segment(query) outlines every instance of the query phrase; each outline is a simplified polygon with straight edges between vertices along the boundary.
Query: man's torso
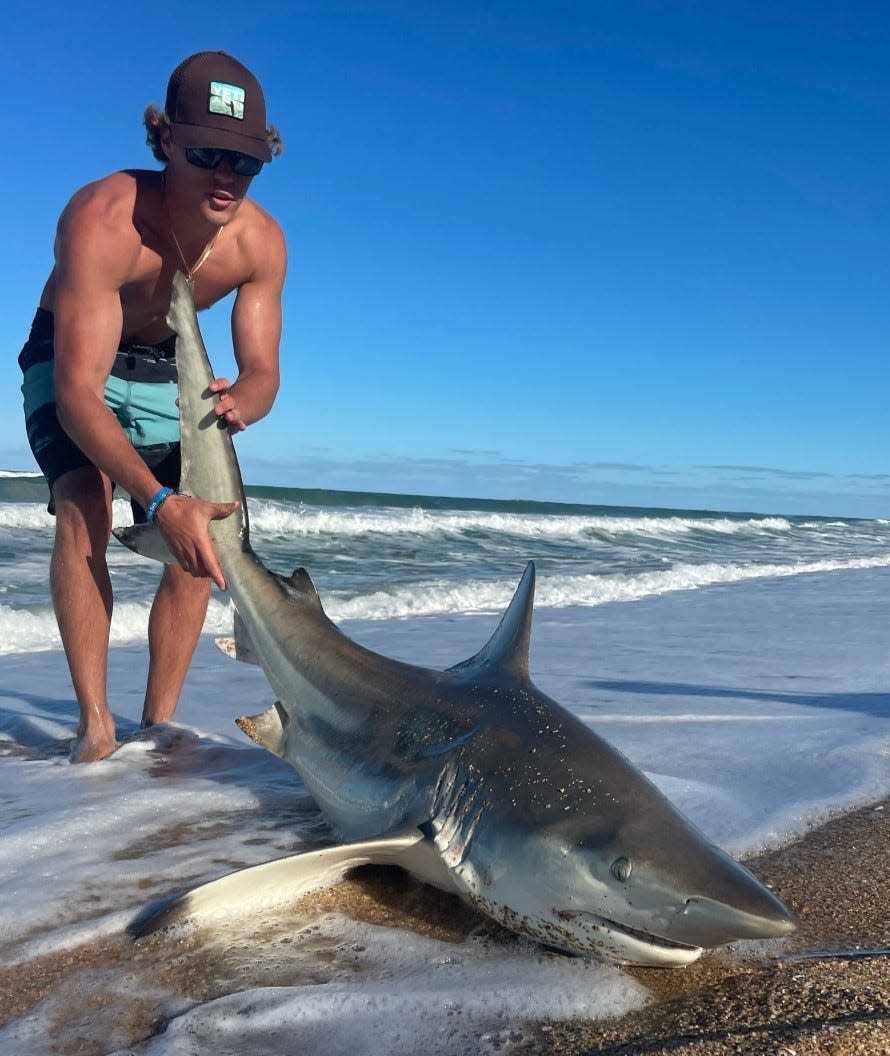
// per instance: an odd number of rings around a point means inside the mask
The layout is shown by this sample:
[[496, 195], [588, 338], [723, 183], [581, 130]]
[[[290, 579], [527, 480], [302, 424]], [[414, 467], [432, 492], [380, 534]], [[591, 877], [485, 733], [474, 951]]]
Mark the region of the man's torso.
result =
[[[128, 170], [109, 176], [84, 190], [91, 193], [107, 196], [114, 225], [120, 227], [120, 238], [138, 242], [138, 250], [120, 288], [120, 298], [123, 315], [121, 341], [154, 344], [172, 333], [166, 323], [173, 274], [195, 264], [194, 260], [185, 263], [178, 252], [165, 206], [162, 173], [145, 170]], [[247, 247], [252, 242], [251, 229], [269, 222], [266, 213], [248, 198], [241, 203], [237, 216], [223, 230], [203, 264], [194, 290], [196, 307], [199, 311], [212, 305], [249, 280], [254, 268]], [[39, 305], [51, 312], [54, 306], [56, 277], [55, 270], [48, 278]]]

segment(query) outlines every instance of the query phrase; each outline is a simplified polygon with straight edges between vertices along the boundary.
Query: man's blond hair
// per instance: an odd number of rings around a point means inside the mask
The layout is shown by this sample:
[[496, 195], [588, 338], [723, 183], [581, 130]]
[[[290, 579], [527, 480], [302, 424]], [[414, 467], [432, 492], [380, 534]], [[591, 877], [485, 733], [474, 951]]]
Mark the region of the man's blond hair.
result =
[[[162, 163], [166, 164], [168, 159], [163, 150], [161, 140], [163, 132], [170, 129], [172, 123], [167, 113], [158, 109], [154, 103], [147, 105], [144, 115], [144, 124], [146, 131], [146, 143], [150, 146], [153, 156]], [[269, 126], [266, 130], [267, 141], [273, 157], [281, 155], [283, 149], [283, 142], [276, 126]]]

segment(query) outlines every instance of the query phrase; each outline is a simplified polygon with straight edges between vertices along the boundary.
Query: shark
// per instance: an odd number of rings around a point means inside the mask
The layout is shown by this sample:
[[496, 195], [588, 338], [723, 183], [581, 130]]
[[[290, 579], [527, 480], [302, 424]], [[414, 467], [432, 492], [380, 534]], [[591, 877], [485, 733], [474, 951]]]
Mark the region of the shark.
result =
[[[636, 965], [685, 966], [705, 950], [739, 940], [779, 938], [796, 927], [788, 909], [762, 882], [699, 831], [634, 764], [570, 711], [538, 689], [528, 673], [536, 567], [529, 561], [507, 609], [487, 643], [475, 655], [443, 671], [392, 660], [351, 640], [328, 618], [309, 574], [303, 568], [286, 577], [267, 568], [251, 547], [247, 506], [233, 440], [217, 423], [209, 382], [214, 378], [186, 279], [176, 273], [167, 323], [175, 333], [180, 392], [182, 492], [213, 501], [242, 500], [238, 511], [208, 526], [234, 607], [234, 636], [221, 644], [232, 657], [260, 665], [278, 699], [269, 709], [237, 720], [246, 735], [293, 766], [343, 845], [256, 867], [265, 877], [223, 877], [178, 899], [180, 913], [215, 906], [288, 883], [288, 878], [328, 883], [359, 862], [395, 863], [424, 881], [456, 894], [507, 929], [552, 948]], [[115, 532], [122, 542], [140, 554], [172, 562], [156, 527], [143, 525]], [[170, 906], [159, 917], [170, 920]]]

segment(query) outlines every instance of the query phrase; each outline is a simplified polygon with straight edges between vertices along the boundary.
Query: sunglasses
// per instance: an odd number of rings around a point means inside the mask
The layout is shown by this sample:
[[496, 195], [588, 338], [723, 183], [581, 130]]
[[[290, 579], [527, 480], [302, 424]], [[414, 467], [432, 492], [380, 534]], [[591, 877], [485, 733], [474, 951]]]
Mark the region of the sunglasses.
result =
[[236, 175], [253, 177], [259, 173], [263, 166], [263, 161], [250, 155], [239, 152], [212, 148], [186, 148], [185, 153], [187, 161], [191, 164], [199, 168], [212, 170], [217, 168], [224, 159], [228, 160], [233, 171]]

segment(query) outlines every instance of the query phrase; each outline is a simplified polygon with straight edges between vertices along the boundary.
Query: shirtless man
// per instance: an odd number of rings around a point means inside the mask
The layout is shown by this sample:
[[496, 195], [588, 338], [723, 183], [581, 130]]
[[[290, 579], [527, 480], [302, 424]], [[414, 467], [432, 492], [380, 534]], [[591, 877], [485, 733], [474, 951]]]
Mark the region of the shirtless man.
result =
[[205, 309], [236, 289], [231, 323], [238, 375], [234, 384], [221, 377], [213, 383], [221, 426], [238, 432], [268, 413], [278, 390], [281, 295], [286, 267], [285, 241], [277, 223], [246, 195], [253, 176], [282, 149], [276, 131], [267, 127], [264, 96], [252, 73], [223, 52], [201, 52], [186, 59], [171, 75], [164, 114], [151, 105], [146, 111], [148, 142], [165, 169], [120, 171], [78, 190], [63, 212], [57, 230], [54, 267], [44, 289], [29, 339], [20, 357], [29, 442], [50, 487], [57, 527], [50, 571], [52, 599], [80, 711], [72, 762], [101, 760], [116, 748], [116, 731], [106, 692], [112, 589], [106, 560], [114, 483], [132, 496], [135, 519], [156, 521], [179, 565], [166, 567], [149, 617], [149, 670], [142, 725], [172, 720], [206, 613], [211, 579], [224, 590], [224, 579], [208, 534], [209, 521], [231, 514], [238, 502], [215, 504], [178, 495], [179, 457], [173, 336], [164, 321], [177, 268], [191, 280], [197, 309]]

